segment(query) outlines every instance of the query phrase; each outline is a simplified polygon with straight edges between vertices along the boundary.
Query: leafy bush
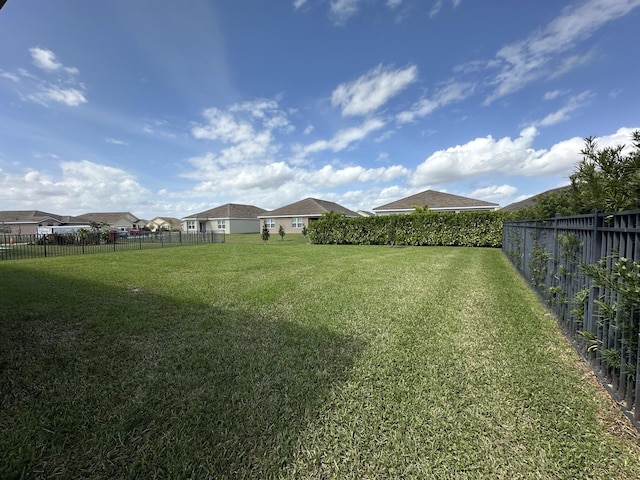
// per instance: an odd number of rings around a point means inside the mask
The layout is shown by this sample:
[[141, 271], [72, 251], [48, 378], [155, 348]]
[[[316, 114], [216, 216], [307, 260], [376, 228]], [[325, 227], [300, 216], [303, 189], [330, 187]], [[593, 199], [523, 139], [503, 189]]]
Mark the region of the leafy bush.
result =
[[504, 221], [513, 218], [510, 212], [493, 212], [429, 213], [422, 212], [413, 214], [350, 218], [332, 212], [325, 214], [318, 220], [310, 224], [309, 231], [311, 242], [317, 244], [385, 245], [498, 247], [502, 246], [502, 225]]

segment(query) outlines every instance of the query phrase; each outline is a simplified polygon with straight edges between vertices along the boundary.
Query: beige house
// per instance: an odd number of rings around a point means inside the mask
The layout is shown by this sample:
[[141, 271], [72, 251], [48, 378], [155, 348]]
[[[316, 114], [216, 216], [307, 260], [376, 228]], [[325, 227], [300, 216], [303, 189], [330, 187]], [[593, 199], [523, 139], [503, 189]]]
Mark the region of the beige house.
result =
[[65, 217], [50, 213], [37, 210], [25, 210], [23, 211], [0, 211], [0, 234], [25, 235], [32, 235], [38, 233], [38, 227], [50, 227], [64, 225], [71, 217]]
[[428, 207], [429, 211], [438, 212], [489, 211], [491, 211], [499, 209], [499, 205], [495, 203], [479, 200], [457, 195], [430, 190], [422, 192], [381, 206], [372, 209], [376, 215], [407, 214], [414, 212], [416, 207]]
[[103, 223], [108, 225], [112, 229], [122, 232], [128, 232], [132, 229], [142, 229], [145, 225], [145, 221], [128, 212], [96, 212], [92, 213], [87, 213], [77, 217], [85, 223], [89, 224], [95, 222], [99, 224]]
[[252, 205], [230, 203], [219, 206], [206, 211], [187, 216], [182, 219], [182, 230], [188, 233], [215, 231], [224, 232], [227, 234], [240, 233], [260, 233], [260, 221], [257, 217], [267, 211], [263, 209]]
[[321, 217], [323, 213], [332, 211], [350, 217], [361, 217], [358, 213], [348, 209], [334, 202], [311, 198], [308, 198], [282, 207], [258, 216], [261, 223], [264, 222], [271, 233], [277, 233], [281, 224], [283, 226], [285, 233], [302, 233], [303, 228]]
[[146, 223], [146, 227], [153, 232], [164, 230], [167, 231], [176, 231], [181, 230], [182, 225], [182, 221], [180, 219], [172, 217], [156, 217], [150, 221]]

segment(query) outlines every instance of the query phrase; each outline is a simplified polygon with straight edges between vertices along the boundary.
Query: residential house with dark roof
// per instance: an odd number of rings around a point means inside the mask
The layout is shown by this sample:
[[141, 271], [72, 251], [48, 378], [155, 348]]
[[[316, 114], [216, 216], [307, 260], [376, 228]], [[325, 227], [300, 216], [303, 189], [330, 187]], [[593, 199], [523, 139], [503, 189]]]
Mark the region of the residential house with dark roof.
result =
[[127, 233], [133, 229], [142, 229], [145, 225], [146, 221], [139, 218], [129, 212], [94, 212], [81, 215], [78, 218], [82, 219], [85, 223], [90, 224], [93, 222], [100, 224], [104, 223], [109, 226], [110, 229], [120, 231], [118, 232]]
[[266, 210], [252, 205], [238, 204], [229, 203], [211, 209], [182, 218], [182, 230], [189, 233], [213, 231], [223, 231], [228, 234], [237, 233], [259, 233], [261, 228], [258, 216], [266, 212]]
[[372, 210], [378, 215], [403, 214], [409, 214], [414, 212], [417, 207], [427, 207], [430, 211], [437, 212], [489, 211], [491, 211], [499, 209], [499, 205], [495, 203], [452, 194], [430, 190], [426, 191], [400, 199], [390, 203], [376, 207]]
[[302, 233], [303, 228], [321, 217], [323, 213], [332, 211], [350, 217], [361, 217], [358, 213], [348, 209], [334, 202], [327, 201], [313, 198], [307, 198], [265, 213], [257, 217], [264, 222], [271, 231], [277, 231], [280, 225], [283, 226], [285, 233]]
[[564, 191], [568, 191], [571, 187], [569, 184], [565, 186], [551, 189], [524, 199], [510, 204], [502, 208], [502, 210], [509, 211], [514, 211], [535, 206], [538, 199], [539, 198], [545, 195], [556, 193], [560, 193]]
[[79, 225], [85, 223], [82, 219], [70, 216], [63, 216], [37, 210], [20, 210], [16, 211], [0, 211], [0, 233], [4, 233], [16, 235], [29, 235], [38, 234], [38, 227], [51, 227], [63, 225]]

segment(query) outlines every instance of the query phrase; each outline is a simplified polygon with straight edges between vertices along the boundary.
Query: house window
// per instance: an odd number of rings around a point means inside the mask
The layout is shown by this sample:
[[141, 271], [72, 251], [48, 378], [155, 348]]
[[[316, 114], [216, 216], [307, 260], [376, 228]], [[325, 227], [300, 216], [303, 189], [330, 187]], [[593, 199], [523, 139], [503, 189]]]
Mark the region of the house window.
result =
[[292, 228], [301, 228], [303, 227], [303, 223], [302, 218], [292, 218], [291, 223]]
[[218, 220], [217, 223], [217, 228], [221, 230], [224, 230], [226, 227], [225, 220]]
[[269, 228], [275, 228], [275, 219], [273, 218], [268, 218], [264, 221], [268, 229]]
[[197, 230], [196, 225], [196, 221], [187, 221], [187, 231], [195, 231]]

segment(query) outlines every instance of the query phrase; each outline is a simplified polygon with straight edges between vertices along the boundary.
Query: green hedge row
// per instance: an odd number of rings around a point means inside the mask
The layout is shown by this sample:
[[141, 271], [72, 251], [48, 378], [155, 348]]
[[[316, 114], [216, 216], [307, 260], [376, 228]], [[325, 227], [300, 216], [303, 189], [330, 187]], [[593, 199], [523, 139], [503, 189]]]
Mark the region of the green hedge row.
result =
[[315, 244], [387, 245], [430, 246], [502, 247], [502, 223], [514, 216], [509, 212], [487, 212], [437, 213], [347, 218], [331, 212], [309, 225], [309, 234], [311, 242]]

